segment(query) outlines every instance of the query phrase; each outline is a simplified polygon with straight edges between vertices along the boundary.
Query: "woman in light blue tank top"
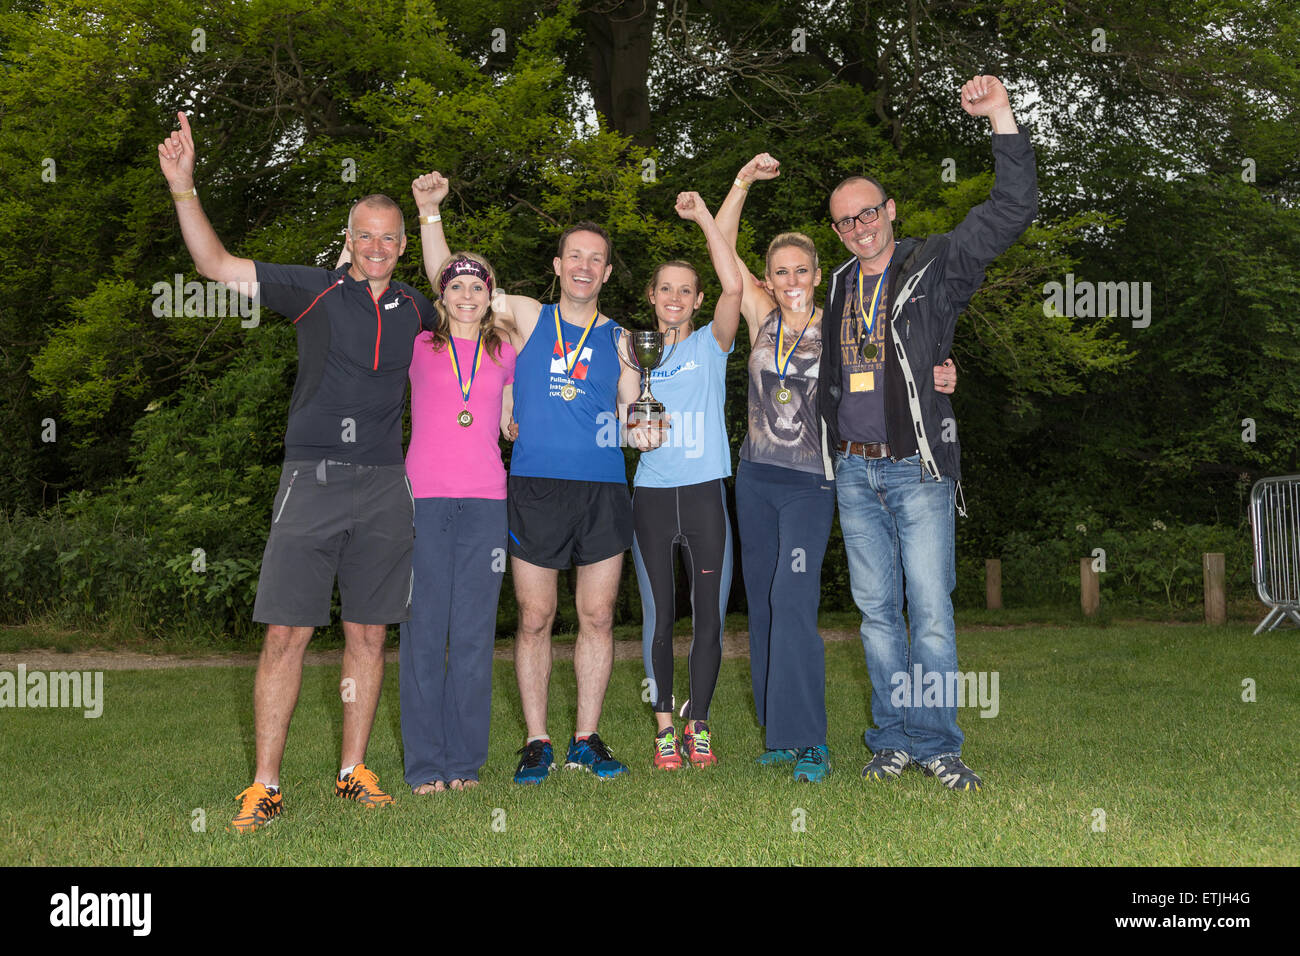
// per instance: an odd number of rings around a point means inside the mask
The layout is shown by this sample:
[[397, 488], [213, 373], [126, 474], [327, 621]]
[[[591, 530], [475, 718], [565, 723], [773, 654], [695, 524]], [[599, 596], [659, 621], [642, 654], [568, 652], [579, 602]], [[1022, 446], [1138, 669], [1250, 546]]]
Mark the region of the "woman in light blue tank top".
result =
[[[659, 265], [646, 291], [665, 341], [664, 360], [651, 376], [652, 392], [665, 405], [670, 426], [665, 444], [640, 456], [635, 478], [633, 555], [643, 605], [643, 654], [657, 726], [652, 765], [666, 771], [683, 767], [683, 758], [696, 768], [717, 764], [707, 720], [721, 662], [723, 625], [731, 581], [732, 551], [724, 482], [732, 470], [724, 417], [726, 364], [739, 325], [742, 279], [730, 247], [698, 193], [686, 192], [677, 197], [676, 212], [684, 219], [696, 222], [704, 233], [722, 289], [712, 322], [695, 331], [691, 320], [703, 299], [698, 272], [688, 263], [676, 260]], [[673, 725], [673, 626], [676, 615], [674, 558], [679, 555], [690, 577], [694, 633], [689, 655], [690, 694], [680, 713], [686, 720], [680, 742]]]

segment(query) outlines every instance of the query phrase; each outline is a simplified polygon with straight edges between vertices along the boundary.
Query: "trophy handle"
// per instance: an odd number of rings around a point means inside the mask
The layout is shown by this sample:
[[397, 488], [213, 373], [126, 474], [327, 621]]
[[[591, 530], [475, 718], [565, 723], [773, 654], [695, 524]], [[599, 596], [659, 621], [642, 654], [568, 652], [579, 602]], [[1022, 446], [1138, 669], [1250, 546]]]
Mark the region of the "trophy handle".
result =
[[[630, 345], [625, 345], [628, 341], [628, 330], [618, 325], [614, 331], [616, 353], [624, 366], [640, 374], [643, 370], [636, 359], [635, 352]], [[625, 350], [631, 356], [632, 362], [628, 361], [624, 354]]]
[[658, 367], [662, 367], [667, 366], [672, 355], [680, 341], [680, 326], [673, 326], [671, 330], [673, 334], [674, 341], [671, 347], [666, 354], [661, 357]]

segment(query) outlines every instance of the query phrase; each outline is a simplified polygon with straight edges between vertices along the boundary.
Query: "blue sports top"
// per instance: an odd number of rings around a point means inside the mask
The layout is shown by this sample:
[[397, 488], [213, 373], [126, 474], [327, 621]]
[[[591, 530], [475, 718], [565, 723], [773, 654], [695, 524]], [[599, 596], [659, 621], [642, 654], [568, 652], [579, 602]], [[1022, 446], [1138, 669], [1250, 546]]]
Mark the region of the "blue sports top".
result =
[[[576, 359], [571, 377], [564, 373], [585, 328], [562, 319], [563, 354], [556, 339], [555, 317], [557, 305], [543, 306], [535, 327], [516, 360], [514, 387], [514, 416], [520, 431], [511, 453], [510, 475], [627, 484], [626, 470], [617, 415], [617, 388], [622, 366], [614, 344], [616, 325], [612, 320], [593, 327]], [[571, 401], [564, 401], [560, 390], [571, 382], [578, 392]]]
[[729, 353], [721, 349], [708, 323], [675, 346], [671, 332], [666, 337], [664, 356], [668, 362], [651, 373], [651, 391], [664, 404], [670, 423], [666, 442], [657, 449], [641, 453], [634, 481], [635, 486], [663, 488], [679, 487], [731, 476], [731, 453], [725, 426], [725, 373]]

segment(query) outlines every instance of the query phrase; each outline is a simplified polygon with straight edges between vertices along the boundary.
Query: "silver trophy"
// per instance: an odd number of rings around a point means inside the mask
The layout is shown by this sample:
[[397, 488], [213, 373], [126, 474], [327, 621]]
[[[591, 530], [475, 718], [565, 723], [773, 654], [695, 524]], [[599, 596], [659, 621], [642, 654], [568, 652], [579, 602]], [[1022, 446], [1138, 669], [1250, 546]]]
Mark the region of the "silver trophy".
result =
[[[650, 379], [652, 371], [664, 364], [668, 356], [664, 356], [665, 334], [656, 330], [624, 330], [624, 334], [629, 338], [630, 352], [635, 363], [634, 368], [639, 371], [641, 378], [641, 395], [628, 407], [627, 422], [629, 428], [636, 428], [645, 425], [665, 428], [670, 427], [665, 418], [665, 406], [654, 397], [650, 388]], [[620, 348], [620, 359], [627, 363]], [[676, 346], [676, 342], [668, 353], [669, 357]]]

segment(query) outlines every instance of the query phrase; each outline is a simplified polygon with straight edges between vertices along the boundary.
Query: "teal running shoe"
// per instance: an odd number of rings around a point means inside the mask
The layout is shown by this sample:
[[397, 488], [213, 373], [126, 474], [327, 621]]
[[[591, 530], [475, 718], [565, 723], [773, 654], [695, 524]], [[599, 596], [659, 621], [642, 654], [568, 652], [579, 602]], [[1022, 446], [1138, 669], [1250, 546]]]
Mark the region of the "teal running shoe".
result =
[[796, 760], [794, 770], [794, 780], [806, 782], [821, 782], [831, 771], [828, 748], [824, 746], [805, 747], [799, 751]]

